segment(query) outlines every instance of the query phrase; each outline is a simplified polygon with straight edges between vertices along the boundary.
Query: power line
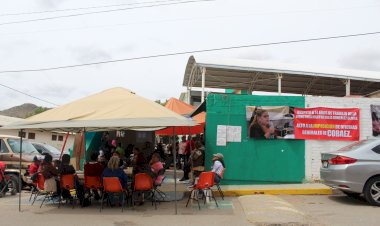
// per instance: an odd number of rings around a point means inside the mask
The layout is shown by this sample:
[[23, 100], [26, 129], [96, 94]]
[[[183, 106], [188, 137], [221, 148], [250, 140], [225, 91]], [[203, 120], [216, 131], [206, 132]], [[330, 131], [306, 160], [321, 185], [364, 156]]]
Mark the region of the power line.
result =
[[198, 50], [184, 51], [182, 52], [168, 53], [153, 55], [136, 57], [128, 58], [113, 60], [103, 61], [88, 63], [71, 65], [52, 67], [35, 69], [13, 70], [4, 71], [0, 71], [0, 74], [7, 73], [37, 72], [42, 71], [56, 70], [70, 68], [89, 66], [103, 64], [114, 63], [118, 62], [138, 60], [154, 58], [164, 57], [189, 54], [217, 51], [236, 49], [255, 47], [286, 44], [305, 42], [317, 41], [334, 39], [354, 37], [362, 36], [375, 35], [380, 34], [380, 30], [376, 32], [374, 32], [351, 34], [347, 35], [331, 36], [315, 38], [294, 40], [274, 42], [255, 44], [226, 47], [208, 49]]
[[32, 22], [50, 20], [62, 18], [74, 17], [86, 15], [97, 14], [113, 12], [130, 10], [135, 9], [148, 8], [152, 8], [156, 7], [163, 6], [175, 5], [192, 3], [216, 1], [217, 0], [191, 0], [187, 1], [175, 2], [158, 4], [143, 6], [131, 7], [118, 9], [106, 10], [101, 11], [97, 11], [82, 13], [73, 14], [58, 16], [52, 17], [48, 17], [35, 19], [16, 21], [7, 22], [3, 23], [0, 23], [0, 26], [14, 24], [18, 24]]
[[9, 89], [22, 94], [38, 100], [51, 104], [56, 106], [60, 106], [59, 105], [43, 99], [36, 97], [26, 93], [13, 88], [5, 85], [4, 84], [0, 84], [0, 86], [2, 86]]
[[138, 5], [154, 3], [171, 2], [175, 2], [184, 1], [182, 0], [165, 0], [163, 1], [152, 1], [146, 2], [130, 3], [118, 4], [110, 5], [106, 5], [87, 7], [74, 8], [64, 9], [54, 10], [40, 11], [26, 12], [12, 13], [0, 14], [0, 17], [7, 16], [8, 16], [29, 15], [34, 14], [53, 13], [54, 12], [65, 12], [70, 11], [85, 10], [92, 9], [105, 8], [116, 7], [120, 6], [133, 5]]

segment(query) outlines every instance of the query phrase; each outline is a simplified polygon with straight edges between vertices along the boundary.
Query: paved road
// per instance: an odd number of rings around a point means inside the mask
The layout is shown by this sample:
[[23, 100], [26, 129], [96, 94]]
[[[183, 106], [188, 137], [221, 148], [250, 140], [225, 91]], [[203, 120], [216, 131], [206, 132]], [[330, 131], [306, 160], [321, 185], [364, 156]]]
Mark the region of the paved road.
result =
[[281, 198], [291, 204], [296, 208], [312, 218], [314, 222], [324, 225], [339, 226], [376, 226], [380, 225], [380, 207], [371, 206], [362, 198], [358, 199], [350, 198], [344, 195], [327, 195], [315, 196], [301, 195], [299, 196], [278, 196]]
[[29, 193], [23, 192], [22, 201], [22, 212], [18, 213], [18, 196], [7, 196], [0, 199], [0, 212], [2, 216], [0, 223], [1, 226], [15, 225], [36, 226], [52, 225], [56, 226], [63, 225], [78, 225], [82, 226], [86, 225], [95, 226], [119, 226], [156, 225], [175, 226], [182, 225], [186, 226], [203, 225], [228, 226], [232, 225], [247, 226], [253, 225], [247, 221], [240, 203], [237, 198], [229, 197], [224, 201], [218, 199], [220, 208], [216, 208], [214, 202], [206, 205], [201, 204], [202, 209], [198, 211], [198, 207], [195, 202], [187, 208], [185, 207], [187, 199], [178, 202], [178, 215], [174, 215], [174, 203], [171, 202], [161, 203], [156, 211], [149, 201], [142, 206], [138, 206], [133, 210], [130, 206], [122, 214], [121, 208], [115, 207], [114, 208], [106, 207], [100, 214], [98, 204], [84, 208], [78, 207], [74, 209], [68, 206], [64, 206], [58, 209], [56, 205], [49, 204], [39, 208], [40, 201], [36, 201], [35, 205], [31, 206], [28, 201], [29, 197]]
[[52, 224], [57, 225], [86, 225], [97, 226], [160, 225], [192, 225], [215, 225], [219, 226], [240, 225], [244, 226], [255, 225], [261, 226], [266, 225], [291, 225], [296, 226], [303, 225], [322, 226], [329, 225], [336, 226], [379, 225], [380, 216], [380, 207], [369, 206], [363, 199], [355, 199], [340, 195], [257, 195], [238, 197], [227, 197], [225, 201], [218, 199], [220, 207], [216, 208], [214, 203], [201, 205], [202, 209], [198, 210], [196, 202], [186, 209], [186, 200], [178, 201], [178, 215], [174, 215], [174, 202], [161, 203], [156, 211], [149, 202], [133, 209], [129, 207], [122, 213], [120, 208], [113, 208], [107, 207], [99, 214], [99, 207], [97, 203], [89, 207], [83, 208], [78, 207], [74, 209], [68, 206], [64, 206], [58, 209], [56, 205], [48, 204], [39, 209], [39, 201], [32, 207], [28, 201], [29, 193], [23, 191], [22, 202], [22, 212], [18, 213], [18, 196], [7, 196], [0, 199], [1, 226], [14, 225], [43, 226]]

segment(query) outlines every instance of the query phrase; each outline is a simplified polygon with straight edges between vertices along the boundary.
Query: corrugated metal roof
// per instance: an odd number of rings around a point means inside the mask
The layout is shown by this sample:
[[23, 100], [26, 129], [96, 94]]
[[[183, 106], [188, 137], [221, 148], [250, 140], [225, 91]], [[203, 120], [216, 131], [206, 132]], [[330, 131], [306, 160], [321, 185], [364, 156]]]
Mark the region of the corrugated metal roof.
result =
[[184, 86], [197, 87], [201, 87], [201, 67], [206, 67], [205, 87], [212, 88], [235, 89], [241, 89], [253, 91], [257, 91], [278, 92], [278, 83], [277, 78], [278, 74], [282, 74], [282, 92], [310, 95], [345, 96], [346, 92], [344, 82], [347, 78], [351, 80], [351, 95], [365, 95], [375, 91], [380, 90], [380, 72], [342, 69], [328, 69], [298, 65], [238, 59], [209, 59], [195, 58], [191, 56], [186, 67], [183, 84]]

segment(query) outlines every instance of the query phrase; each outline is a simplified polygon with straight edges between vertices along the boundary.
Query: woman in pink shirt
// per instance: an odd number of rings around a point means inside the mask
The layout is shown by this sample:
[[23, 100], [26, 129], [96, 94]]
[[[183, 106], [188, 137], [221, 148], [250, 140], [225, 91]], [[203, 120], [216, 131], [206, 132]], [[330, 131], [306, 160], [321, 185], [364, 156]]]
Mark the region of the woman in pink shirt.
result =
[[162, 163], [160, 162], [160, 158], [158, 153], [153, 153], [152, 158], [150, 162], [151, 169], [154, 174], [156, 175], [154, 183], [157, 185], [161, 184], [164, 177], [163, 172], [164, 168]]

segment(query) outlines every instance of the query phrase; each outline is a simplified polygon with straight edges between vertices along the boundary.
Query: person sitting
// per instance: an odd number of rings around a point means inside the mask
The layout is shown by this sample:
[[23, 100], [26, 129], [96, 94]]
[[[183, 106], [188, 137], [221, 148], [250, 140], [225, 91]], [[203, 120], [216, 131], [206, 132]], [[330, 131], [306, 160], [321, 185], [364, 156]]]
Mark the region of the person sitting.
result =
[[32, 176], [33, 176], [33, 174], [37, 173], [41, 163], [40, 159], [36, 156], [34, 156], [33, 161], [33, 162], [29, 167], [29, 175]]
[[153, 153], [152, 158], [150, 162], [151, 170], [154, 174], [155, 178], [152, 179], [154, 179], [154, 183], [155, 185], [159, 185], [161, 184], [164, 177], [163, 173], [162, 173], [164, 169], [163, 165], [160, 161], [160, 157], [159, 153]]
[[193, 150], [190, 156], [190, 159], [192, 167], [192, 175], [193, 175], [192, 179], [193, 179], [192, 183], [194, 183], [194, 181], [195, 177], [199, 177], [200, 173], [204, 171], [204, 155], [205, 151], [204, 147], [200, 141], [197, 141], [195, 144], [195, 150]]
[[[70, 156], [71, 155], [65, 154], [63, 155], [62, 156], [62, 160], [59, 168], [59, 172], [60, 176], [64, 175], [68, 175], [75, 174], [76, 172], [73, 166], [73, 165], [70, 164]], [[77, 194], [77, 196], [81, 201], [83, 192], [81, 191], [84, 189], [80, 188], [78, 187], [80, 187], [79, 183], [78, 178], [75, 177], [75, 181], [74, 182]], [[64, 199], [71, 199], [73, 198], [70, 193], [70, 191], [64, 188], [62, 188], [61, 194]]]
[[[151, 168], [148, 164], [144, 155], [142, 152], [140, 152], [135, 156], [134, 160], [133, 175], [134, 176], [139, 173], [145, 173], [152, 177], [152, 179], [156, 177], [155, 176], [151, 169]], [[139, 192], [138, 195], [138, 199], [139, 205], [143, 205], [144, 203], [144, 197], [143, 193]], [[132, 187], [133, 188], [134, 186], [134, 182], [133, 180]]]
[[[127, 188], [127, 183], [128, 179], [127, 175], [124, 171], [124, 170], [119, 167], [119, 163], [120, 161], [119, 157], [115, 156], [112, 156], [109, 161], [108, 163], [108, 167], [104, 169], [103, 173], [102, 174], [102, 179], [105, 177], [117, 177], [119, 180], [122, 187], [123, 188]], [[112, 205], [114, 204], [114, 198], [112, 194], [109, 194], [109, 199]], [[119, 196], [119, 205], [120, 204], [122, 200], [120, 200], [122, 197], [123, 196]]]
[[121, 158], [120, 154], [117, 152], [115, 152], [111, 155], [114, 156], [115, 156], [119, 158], [119, 162], [118, 166], [123, 169], [124, 167], [124, 162]]
[[216, 183], [220, 183], [221, 177], [222, 179], [222, 174], [224, 170], [225, 166], [223, 158], [224, 160], [224, 158], [223, 154], [219, 153], [217, 153], [213, 155], [212, 161], [213, 165], [212, 164], [212, 169], [211, 171], [215, 173], [214, 182]]
[[58, 170], [53, 166], [52, 161], [52, 157], [50, 154], [46, 154], [44, 159], [41, 165], [41, 172], [45, 180], [44, 185], [44, 187], [45, 191], [50, 192], [57, 193], [59, 196], [60, 194], [60, 188], [59, 183], [56, 179], [56, 178], [59, 174]]
[[[90, 162], [86, 162], [84, 166], [84, 176], [87, 177], [96, 177], [101, 178], [103, 172], [105, 168], [103, 164], [97, 160], [99, 160], [97, 153], [92, 153], [90, 157]], [[100, 197], [99, 193], [97, 189], [92, 189], [93, 194], [95, 199], [99, 201]]]
[[120, 141], [117, 145], [115, 152], [118, 153], [120, 158], [124, 158], [125, 154], [124, 149], [123, 149], [121, 144]]

